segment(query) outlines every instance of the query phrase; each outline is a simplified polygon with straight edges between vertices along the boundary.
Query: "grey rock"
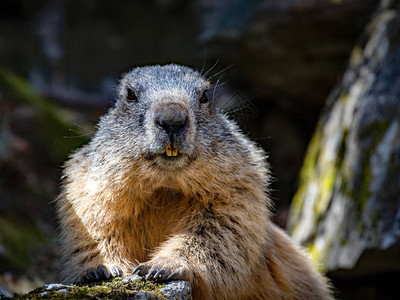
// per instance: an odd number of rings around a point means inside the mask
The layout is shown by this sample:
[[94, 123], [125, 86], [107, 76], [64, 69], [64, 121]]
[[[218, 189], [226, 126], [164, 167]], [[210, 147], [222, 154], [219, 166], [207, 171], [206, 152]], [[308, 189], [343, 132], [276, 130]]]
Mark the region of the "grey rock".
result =
[[[330, 96], [312, 141], [302, 170], [300, 186], [293, 202], [289, 223], [289, 229], [293, 237], [298, 243], [308, 247], [314, 260], [327, 271], [356, 268], [366, 273], [388, 271], [400, 271], [400, 225], [400, 68], [400, 14], [398, 9], [383, 9], [378, 12], [368, 28], [365, 45], [356, 45], [353, 51], [349, 66], [342, 80]], [[377, 251], [373, 267], [366, 253], [372, 250]]]
[[191, 287], [189, 282], [185, 281], [171, 281], [163, 288], [159, 290], [164, 294], [164, 296], [168, 299], [187, 300], [192, 299], [191, 294]]
[[137, 300], [147, 300], [154, 299], [154, 297], [148, 293], [144, 292], [138, 292], [137, 294], [136, 292], [134, 299]]
[[128, 276], [125, 276], [122, 280], [122, 282], [134, 281], [140, 279], [141, 277], [137, 275], [132, 275]]
[[43, 286], [44, 288], [45, 286], [46, 290], [54, 289], [57, 288], [66, 287], [66, 285], [55, 283], [51, 284], [47, 284]]
[[12, 296], [11, 294], [0, 286], [0, 299], [2, 299], [11, 298]]
[[[191, 287], [189, 282], [185, 281], [172, 281], [167, 283], [166, 283], [164, 287], [160, 289], [160, 290], [167, 299], [176, 300], [188, 300], [192, 299], [191, 294]], [[139, 298], [136, 299], [151, 299], [155, 296], [149, 294], [145, 292], [140, 292], [134, 296]], [[131, 275], [123, 278], [122, 282], [134, 281], [140, 279], [141, 277], [137, 275]]]
[[[165, 283], [163, 287], [156, 292], [146, 292], [140, 291], [133, 294], [131, 292], [129, 295], [133, 299], [146, 300], [155, 299], [164, 300], [162, 299], [181, 300], [188, 300], [192, 299], [191, 294], [191, 287], [189, 282], [183, 281], [170, 281], [172, 282]], [[74, 287], [73, 285], [67, 285], [54, 283], [52, 284], [48, 284], [43, 286], [41, 290], [35, 291], [23, 296], [27, 299], [32, 296], [36, 299], [47, 298], [53, 293], [62, 293], [66, 297], [71, 296], [71, 291], [73, 291]], [[120, 283], [127, 283], [141, 279], [138, 275], [125, 276]], [[11, 297], [11, 295], [5, 291], [0, 288], [0, 299]], [[164, 295], [160, 296], [159, 292], [160, 292]], [[119, 288], [120, 290], [124, 288]], [[43, 288], [45, 289], [43, 292]]]

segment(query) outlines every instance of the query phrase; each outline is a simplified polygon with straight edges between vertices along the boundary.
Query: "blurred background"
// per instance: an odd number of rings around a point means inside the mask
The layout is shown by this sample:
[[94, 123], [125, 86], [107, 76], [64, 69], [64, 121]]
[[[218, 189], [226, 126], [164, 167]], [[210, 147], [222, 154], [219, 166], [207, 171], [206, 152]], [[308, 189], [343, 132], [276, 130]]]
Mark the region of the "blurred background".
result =
[[291, 233], [295, 241], [305, 246], [316, 263], [332, 279], [338, 299], [398, 299], [395, 282], [400, 280], [399, 238], [400, 234], [400, 97], [400, 34], [399, 1], [381, 0], [198, 0], [194, 1], [172, 0], [137, 1], [78, 0], [1, 0], [0, 5], [0, 288], [11, 293], [22, 293], [42, 284], [57, 281], [57, 222], [52, 201], [57, 194], [62, 164], [74, 149], [88, 141], [98, 119], [114, 101], [115, 89], [121, 74], [136, 66], [173, 63], [188, 65], [206, 74], [218, 87], [214, 92], [218, 107], [238, 122], [246, 133], [267, 151], [275, 180], [272, 184], [272, 197], [275, 204], [274, 221]]

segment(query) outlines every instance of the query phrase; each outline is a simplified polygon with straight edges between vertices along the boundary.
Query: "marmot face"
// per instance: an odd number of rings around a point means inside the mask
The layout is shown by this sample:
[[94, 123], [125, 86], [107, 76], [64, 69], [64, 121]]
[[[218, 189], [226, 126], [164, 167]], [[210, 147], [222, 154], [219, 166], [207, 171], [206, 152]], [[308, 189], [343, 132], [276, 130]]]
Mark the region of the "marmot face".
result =
[[198, 73], [189, 68], [175, 65], [166, 65], [137, 68], [126, 74], [119, 85], [119, 97], [115, 109], [124, 124], [131, 124], [132, 133], [126, 133], [133, 135], [141, 147], [136, 147], [134, 156], [138, 155], [145, 158], [150, 163], [163, 170], [174, 170], [185, 167], [198, 157], [202, 151], [201, 147], [209, 130], [207, 122], [214, 113], [214, 109], [207, 97], [206, 92], [210, 84]]

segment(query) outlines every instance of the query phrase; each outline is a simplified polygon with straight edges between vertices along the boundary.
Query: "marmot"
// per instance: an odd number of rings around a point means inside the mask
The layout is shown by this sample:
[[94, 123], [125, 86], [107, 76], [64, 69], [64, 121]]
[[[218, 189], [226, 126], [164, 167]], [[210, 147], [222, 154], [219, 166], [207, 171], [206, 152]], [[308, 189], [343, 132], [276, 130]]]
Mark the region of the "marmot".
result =
[[286, 234], [271, 222], [268, 189], [269, 174], [264, 152], [242, 133], [236, 124], [216, 109], [206, 93], [211, 84], [199, 73], [187, 67], [175, 65], [137, 67], [124, 76], [118, 87], [118, 98], [114, 106], [100, 120], [97, 131], [90, 142], [71, 156], [64, 169], [62, 190], [56, 201], [61, 230], [62, 258], [64, 262], [63, 277], [65, 283], [85, 282], [136, 273], [150, 280], [164, 281], [174, 279], [188, 280], [192, 285], [193, 299], [333, 299], [324, 277], [314, 270], [302, 250], [293, 245]]

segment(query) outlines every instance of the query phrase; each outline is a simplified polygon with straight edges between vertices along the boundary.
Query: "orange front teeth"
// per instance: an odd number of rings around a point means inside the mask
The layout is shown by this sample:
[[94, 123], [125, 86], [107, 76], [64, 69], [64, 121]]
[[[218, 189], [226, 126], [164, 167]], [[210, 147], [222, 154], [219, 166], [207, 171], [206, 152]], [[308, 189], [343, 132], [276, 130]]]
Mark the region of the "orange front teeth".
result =
[[171, 157], [172, 156], [174, 157], [178, 155], [178, 148], [173, 146], [170, 144], [166, 147], [165, 151], [167, 156]]

